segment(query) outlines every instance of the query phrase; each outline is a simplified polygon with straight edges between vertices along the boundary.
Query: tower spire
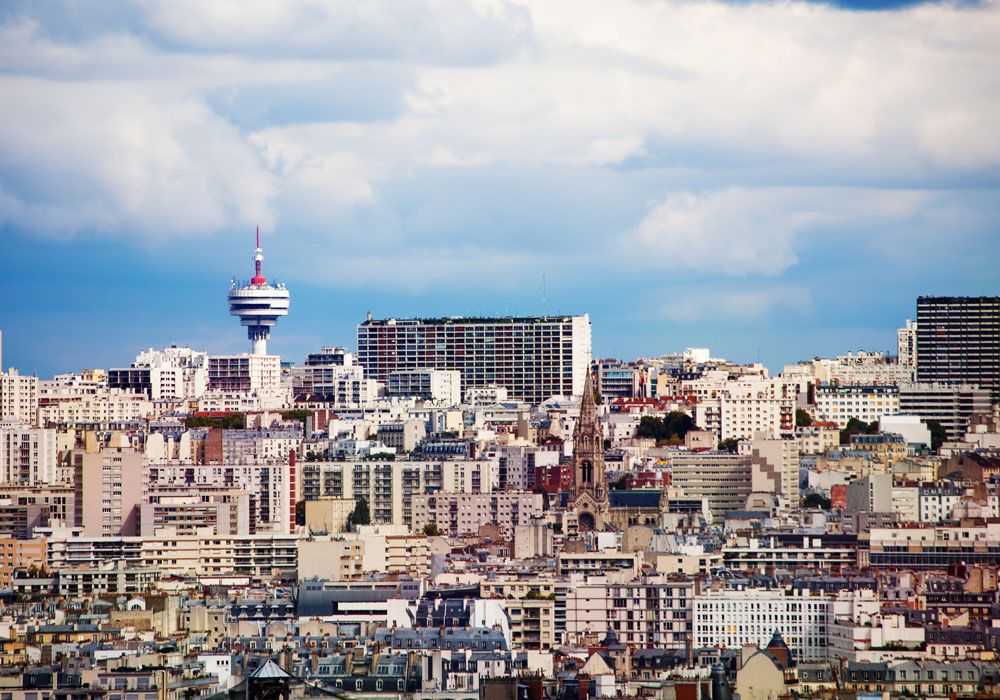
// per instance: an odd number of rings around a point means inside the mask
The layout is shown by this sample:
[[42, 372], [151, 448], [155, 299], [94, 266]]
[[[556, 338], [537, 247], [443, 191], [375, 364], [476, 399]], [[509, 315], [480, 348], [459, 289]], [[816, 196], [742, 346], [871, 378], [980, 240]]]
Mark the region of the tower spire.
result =
[[255, 268], [255, 276], [251, 279], [251, 284], [260, 286], [266, 284], [266, 279], [262, 274], [262, 265], [263, 255], [260, 243], [260, 237], [259, 224], [256, 229], [256, 245], [254, 258]]

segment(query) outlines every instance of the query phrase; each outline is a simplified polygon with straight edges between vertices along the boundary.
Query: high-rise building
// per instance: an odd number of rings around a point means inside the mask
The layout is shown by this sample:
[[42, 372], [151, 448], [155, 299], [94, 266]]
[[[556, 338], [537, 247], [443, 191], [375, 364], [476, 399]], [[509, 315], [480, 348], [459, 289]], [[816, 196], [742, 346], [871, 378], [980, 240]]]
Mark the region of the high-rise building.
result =
[[16, 419], [0, 419], [0, 481], [11, 484], [50, 484], [56, 481], [56, 430], [44, 428], [36, 428], [30, 424]]
[[33, 424], [37, 423], [38, 395], [38, 377], [22, 375], [15, 369], [11, 368], [8, 372], [0, 372], [0, 419], [13, 416], [19, 420]]
[[588, 314], [573, 316], [471, 318], [399, 319], [367, 320], [359, 325], [357, 331], [358, 359], [368, 376], [384, 383], [388, 382], [390, 373], [401, 370], [430, 369], [458, 370], [461, 374], [462, 392], [473, 386], [496, 385], [506, 388], [511, 398], [538, 403], [554, 395], [578, 395], [583, 391], [584, 379], [589, 372], [591, 357], [591, 329]]
[[133, 536], [139, 534], [139, 521], [144, 483], [144, 456], [140, 453], [124, 447], [107, 447], [95, 452], [74, 451], [73, 455], [76, 516], [76, 525], [83, 528], [83, 534], [88, 537], [107, 536]]
[[276, 282], [269, 283], [262, 274], [262, 263], [263, 257], [258, 227], [254, 260], [255, 264], [255, 274], [250, 280], [245, 282], [234, 279], [231, 284], [228, 299], [230, 314], [241, 319], [241, 325], [247, 327], [247, 334], [252, 343], [252, 352], [256, 355], [267, 355], [266, 344], [270, 334], [270, 329], [276, 324], [279, 317], [287, 315], [290, 301], [290, 294], [284, 284]]
[[911, 320], [907, 318], [905, 326], [897, 329], [897, 359], [900, 369], [906, 372], [906, 380], [913, 381], [915, 377], [917, 362], [917, 324]]
[[985, 297], [919, 297], [917, 301], [917, 380], [922, 383], [973, 384], [990, 391], [992, 403], [1000, 402], [1000, 296]]

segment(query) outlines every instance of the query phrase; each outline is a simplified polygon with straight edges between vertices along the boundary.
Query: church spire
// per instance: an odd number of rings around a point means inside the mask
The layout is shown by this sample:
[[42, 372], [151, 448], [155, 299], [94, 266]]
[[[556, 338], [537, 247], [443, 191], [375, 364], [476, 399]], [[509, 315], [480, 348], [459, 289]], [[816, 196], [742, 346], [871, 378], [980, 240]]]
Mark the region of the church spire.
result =
[[[597, 424], [597, 417], [596, 406], [592, 384], [592, 373], [588, 371], [585, 378], [585, 382], [580, 407], [580, 411], [574, 432], [574, 437], [583, 434], [592, 433]], [[580, 431], [583, 427], [586, 432]]]

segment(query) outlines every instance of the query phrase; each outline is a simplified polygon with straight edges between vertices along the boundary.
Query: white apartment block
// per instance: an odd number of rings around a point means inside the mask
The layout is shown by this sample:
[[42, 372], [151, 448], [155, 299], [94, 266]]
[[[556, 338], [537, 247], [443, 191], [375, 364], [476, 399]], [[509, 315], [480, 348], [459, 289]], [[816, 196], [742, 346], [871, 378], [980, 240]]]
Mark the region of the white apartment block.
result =
[[358, 361], [365, 369], [367, 375], [386, 383], [391, 373], [400, 370], [433, 369], [456, 370], [460, 372], [463, 391], [475, 386], [498, 385], [507, 389], [511, 397], [537, 404], [555, 395], [580, 395], [591, 363], [591, 329], [589, 317], [585, 314], [579, 316], [468, 318], [403, 319], [367, 320], [357, 327]]
[[830, 620], [831, 602], [826, 596], [803, 594], [789, 595], [787, 590], [743, 589], [734, 590], [706, 591], [695, 596], [693, 611], [693, 642], [695, 647], [722, 647], [738, 649], [747, 644], [754, 644], [762, 648], [766, 647], [776, 630], [780, 631], [797, 662], [813, 660], [818, 661], [827, 659], [827, 638]]
[[151, 348], [139, 353], [129, 368], [108, 370], [108, 387], [146, 393], [152, 400], [198, 398], [207, 388], [208, 376], [208, 357], [207, 353], [183, 347], [174, 346], [161, 350]]
[[29, 422], [10, 417], [0, 420], [0, 482], [7, 484], [52, 484], [56, 482], [57, 451], [56, 446], [56, 430], [35, 427]]
[[897, 330], [897, 356], [899, 366], [904, 369], [906, 373], [906, 377], [905, 381], [914, 381], [916, 378], [917, 356], [917, 323], [907, 318], [905, 326]]
[[544, 498], [542, 494], [523, 492], [499, 492], [486, 494], [448, 493], [418, 494], [412, 497], [412, 520], [414, 528], [418, 530], [425, 524], [434, 524], [444, 534], [454, 535], [475, 534], [484, 525], [497, 525], [505, 538], [512, 538], [516, 527], [542, 517], [544, 512]]
[[38, 382], [38, 425], [72, 425], [134, 421], [143, 420], [153, 415], [153, 403], [144, 395], [125, 390], [108, 388], [105, 373], [101, 370], [86, 370], [81, 373], [57, 375], [51, 380], [43, 380]]
[[208, 362], [208, 388], [225, 391], [246, 391], [276, 387], [281, 383], [280, 356], [274, 355], [238, 354], [240, 355], [228, 355], [210, 356]]
[[38, 380], [36, 376], [20, 375], [16, 369], [12, 368], [6, 372], [0, 372], [0, 419], [11, 417], [30, 424], [36, 424], [38, 403]]
[[302, 435], [300, 431], [283, 429], [265, 429], [261, 430], [227, 430], [223, 432], [223, 462], [233, 464], [288, 464], [292, 452], [299, 453], [302, 442]]
[[236, 489], [249, 494], [256, 499], [255, 509], [256, 517], [254, 525], [257, 533], [289, 534], [295, 532], [295, 504], [298, 499], [297, 472], [301, 467], [288, 465], [287, 460], [266, 464], [250, 463], [234, 464], [230, 463], [205, 465], [171, 462], [148, 464], [145, 473], [146, 492], [151, 494], [157, 491], [168, 492], [199, 490], [207, 491]]
[[198, 411], [210, 413], [225, 412], [251, 412], [284, 410], [291, 407], [291, 393], [286, 386], [274, 386], [252, 390], [223, 390], [211, 389], [204, 392], [199, 398], [197, 403]]
[[842, 430], [852, 417], [867, 423], [876, 422], [881, 416], [900, 414], [900, 402], [899, 387], [892, 385], [833, 385], [817, 387], [815, 392], [817, 411], [816, 419], [820, 421], [836, 423]]
[[681, 382], [680, 389], [683, 394], [693, 394], [698, 400], [694, 415], [695, 423], [703, 429], [715, 431], [720, 440], [749, 438], [759, 432], [772, 436], [792, 435], [794, 430], [794, 414], [798, 390], [798, 383], [782, 378], [768, 378], [757, 376], [746, 376], [731, 380], [727, 373], [713, 371], [705, 374], [702, 378]]
[[461, 404], [461, 372], [457, 370], [427, 369], [414, 369], [412, 370], [397, 370], [389, 373], [386, 389], [387, 395], [391, 397], [413, 397], [428, 401], [434, 401], [450, 407]]
[[565, 633], [557, 629], [557, 637], [566, 643], [581, 643], [587, 639], [602, 638], [610, 631], [614, 631], [622, 643], [642, 648], [656, 648], [679, 649], [684, 648], [690, 633], [695, 595], [693, 581], [665, 575], [639, 577], [626, 581], [611, 581], [602, 577], [574, 580], [565, 592]]
[[304, 494], [307, 499], [329, 496], [344, 498], [366, 497], [373, 523], [397, 525], [420, 529], [425, 523], [414, 521], [413, 499], [418, 495], [431, 492], [487, 494], [497, 490], [497, 464], [490, 460], [391, 461], [368, 460], [336, 462], [307, 462], [300, 465], [304, 480]]
[[74, 537], [52, 532], [47, 541], [49, 566], [55, 570], [78, 568], [97, 568], [108, 560], [122, 561], [129, 568], [146, 568], [158, 570], [162, 576], [245, 576], [261, 578], [297, 571], [297, 537], [289, 535], [204, 536], [118, 537]]
[[836, 425], [828, 423], [815, 423], [808, 426], [796, 426], [795, 435], [799, 445], [800, 454], [812, 455], [824, 453], [839, 446], [839, 430]]

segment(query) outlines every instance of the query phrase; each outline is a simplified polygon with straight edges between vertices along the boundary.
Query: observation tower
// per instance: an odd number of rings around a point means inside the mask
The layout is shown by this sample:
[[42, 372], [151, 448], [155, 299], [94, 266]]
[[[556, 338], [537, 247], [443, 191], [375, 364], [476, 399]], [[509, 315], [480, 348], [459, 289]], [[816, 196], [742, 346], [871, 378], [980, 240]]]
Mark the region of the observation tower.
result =
[[233, 279], [228, 296], [230, 315], [239, 317], [242, 325], [247, 327], [247, 334], [252, 343], [252, 354], [257, 355], [267, 355], [266, 345], [272, 328], [276, 323], [279, 317], [287, 315], [290, 302], [290, 294], [284, 284], [276, 282], [269, 283], [262, 274], [262, 263], [263, 257], [258, 226], [254, 258], [255, 274], [249, 281]]

